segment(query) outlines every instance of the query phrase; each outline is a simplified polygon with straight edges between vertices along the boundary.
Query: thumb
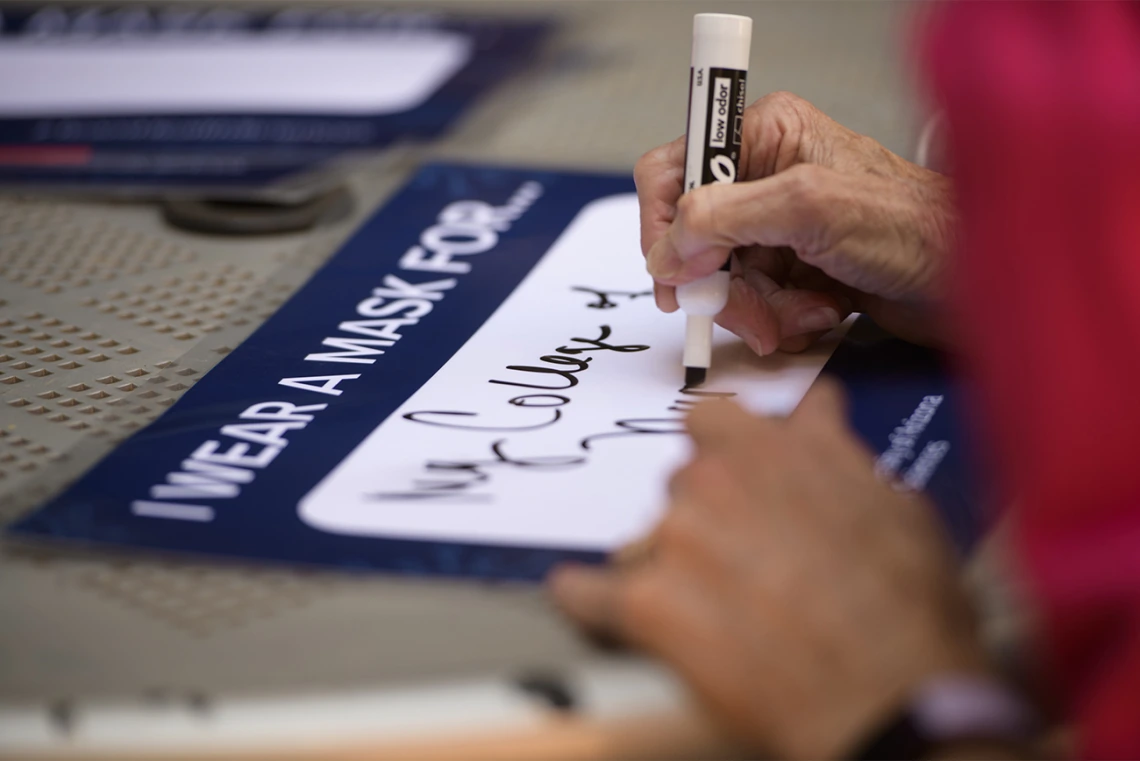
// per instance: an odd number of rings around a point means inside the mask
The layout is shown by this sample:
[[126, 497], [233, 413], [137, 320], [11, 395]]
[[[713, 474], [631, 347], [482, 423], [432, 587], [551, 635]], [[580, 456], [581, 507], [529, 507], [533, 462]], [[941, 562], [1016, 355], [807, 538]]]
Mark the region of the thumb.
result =
[[677, 205], [676, 215], [667, 232], [647, 252], [647, 269], [656, 281], [668, 285], [679, 285], [708, 275], [720, 268], [734, 248], [747, 245], [788, 246], [802, 255], [823, 246], [831, 237], [831, 228], [842, 207], [828, 202], [829, 190], [838, 176], [834, 171], [817, 165], [800, 164], [767, 178], [734, 184], [716, 183], [700, 187], [682, 196]]

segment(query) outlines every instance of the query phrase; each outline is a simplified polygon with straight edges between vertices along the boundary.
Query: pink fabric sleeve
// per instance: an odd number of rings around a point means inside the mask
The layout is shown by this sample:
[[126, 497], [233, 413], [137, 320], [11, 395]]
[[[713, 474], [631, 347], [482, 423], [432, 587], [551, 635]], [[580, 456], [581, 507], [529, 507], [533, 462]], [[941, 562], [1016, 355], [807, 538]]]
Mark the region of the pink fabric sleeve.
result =
[[923, 39], [926, 72], [948, 119], [950, 164], [959, 197], [961, 226], [953, 295], [954, 322], [979, 411], [979, 419], [1006, 499], [1013, 498], [1018, 557], [1043, 622], [1051, 685], [1078, 733], [1081, 756], [1140, 759], [1140, 5], [1121, 2], [962, 2], [938, 7]]

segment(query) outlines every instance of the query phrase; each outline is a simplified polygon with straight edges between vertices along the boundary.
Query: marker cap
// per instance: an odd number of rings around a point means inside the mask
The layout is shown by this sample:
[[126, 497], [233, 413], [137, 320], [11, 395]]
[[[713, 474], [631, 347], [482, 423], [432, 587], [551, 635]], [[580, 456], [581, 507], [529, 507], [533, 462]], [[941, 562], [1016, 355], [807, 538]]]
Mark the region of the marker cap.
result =
[[748, 70], [750, 53], [752, 28], [752, 19], [744, 16], [714, 13], [703, 13], [694, 15], [693, 32], [692, 63], [693, 67], [708, 66], [742, 70]]

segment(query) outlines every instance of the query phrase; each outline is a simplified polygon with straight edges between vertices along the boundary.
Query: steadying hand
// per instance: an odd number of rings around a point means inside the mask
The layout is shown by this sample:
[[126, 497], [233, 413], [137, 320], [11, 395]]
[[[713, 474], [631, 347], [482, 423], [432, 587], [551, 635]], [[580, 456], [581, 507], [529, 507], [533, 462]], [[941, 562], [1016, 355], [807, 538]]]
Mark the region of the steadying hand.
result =
[[880, 325], [902, 337], [924, 343], [939, 342], [934, 311], [941, 292], [944, 262], [951, 245], [954, 216], [949, 179], [902, 159], [873, 140], [842, 127], [806, 101], [788, 93], [775, 93], [759, 100], [745, 111], [740, 182], [706, 185], [682, 196], [684, 138], [651, 150], [636, 164], [635, 175], [641, 210], [641, 245], [654, 280], [657, 305], [666, 312], [677, 310], [675, 287], [716, 271], [735, 248], [737, 254], [729, 302], [717, 322], [739, 336], [762, 356], [777, 350], [800, 351], [855, 310], [870, 314]]
[[671, 478], [669, 510], [654, 533], [650, 556], [633, 565], [598, 568], [573, 566], [557, 570], [550, 581], [556, 602], [586, 629], [642, 648], [673, 665], [726, 728], [757, 750], [786, 758], [824, 759], [848, 752], [903, 704], [911, 692], [932, 675], [986, 670], [967, 601], [959, 588], [956, 561], [924, 498], [895, 490], [875, 477], [872, 455], [846, 427], [839, 391], [822, 380], [787, 421], [758, 417], [727, 401], [705, 402], [687, 421], [695, 450], [691, 460]]

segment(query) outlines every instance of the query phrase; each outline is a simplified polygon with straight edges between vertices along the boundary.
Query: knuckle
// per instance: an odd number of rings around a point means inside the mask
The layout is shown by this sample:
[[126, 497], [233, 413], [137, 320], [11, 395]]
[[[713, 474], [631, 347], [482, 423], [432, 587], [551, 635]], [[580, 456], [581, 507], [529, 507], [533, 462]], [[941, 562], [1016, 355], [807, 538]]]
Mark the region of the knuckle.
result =
[[670, 508], [658, 526], [658, 539], [662, 546], [677, 549], [692, 549], [699, 544], [707, 528], [705, 521], [708, 514], [717, 512], [722, 506], [726, 485], [736, 482], [736, 474], [724, 458], [718, 455], [707, 455], [695, 460], [690, 464], [678, 469], [669, 483]]
[[642, 155], [634, 165], [634, 177], [635, 185], [640, 188], [662, 173], [662, 168], [669, 164], [669, 155], [672, 144], [668, 143], [656, 147]]
[[782, 90], [773, 92], [765, 96], [761, 101], [771, 108], [792, 111], [798, 111], [810, 104], [802, 98], [789, 91]]
[[700, 509], [700, 504], [694, 503], [683, 508], [671, 510], [660, 523], [655, 534], [659, 562], [664, 566], [674, 568], [688, 566], [694, 558], [704, 558], [709, 555], [712, 544], [707, 523], [708, 519], [708, 511]]
[[798, 164], [786, 170], [785, 180], [787, 184], [787, 191], [793, 199], [803, 204], [813, 204], [817, 202], [822, 194], [826, 179], [826, 171], [821, 167], [814, 164]]
[[790, 120], [795, 123], [802, 124], [809, 124], [815, 121], [815, 118], [819, 113], [815, 106], [805, 99], [788, 91], [777, 91], [766, 96], [757, 103], [764, 109], [768, 111], [776, 118], [782, 120]]
[[826, 168], [811, 164], [799, 164], [786, 171], [784, 190], [792, 215], [791, 220], [798, 232], [795, 236], [795, 243], [810, 250], [822, 245], [820, 239], [826, 237], [826, 231], [832, 227], [842, 205], [841, 200], [831, 189], [832, 176]]
[[638, 188], [642, 188], [652, 172], [652, 168], [654, 164], [653, 157], [658, 148], [648, 152], [640, 157], [635, 164], [633, 174], [635, 184]]
[[699, 203], [694, 192], [690, 192], [682, 195], [678, 200], [676, 208], [675, 224], [685, 228], [692, 227], [694, 217], [700, 212], [698, 207]]
[[683, 230], [691, 234], [705, 235], [714, 229], [713, 206], [710, 202], [709, 194], [705, 188], [698, 188], [681, 196], [677, 205], [676, 224]]

